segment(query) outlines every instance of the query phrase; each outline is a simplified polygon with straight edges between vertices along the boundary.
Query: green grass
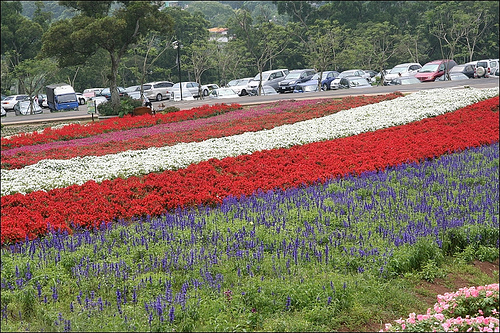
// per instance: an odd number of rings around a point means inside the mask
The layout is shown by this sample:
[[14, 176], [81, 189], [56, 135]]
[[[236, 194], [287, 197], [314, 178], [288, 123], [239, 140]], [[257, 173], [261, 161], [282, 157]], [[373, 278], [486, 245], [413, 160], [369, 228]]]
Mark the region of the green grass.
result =
[[[451, 289], [457, 276], [474, 286], [498, 283], [498, 269], [491, 277], [472, 265], [473, 260], [498, 261], [498, 200], [498, 190], [494, 180], [471, 182], [470, 173], [480, 177], [488, 173], [498, 181], [498, 163], [491, 163], [488, 153], [497, 151], [499, 145], [483, 148], [484, 158], [475, 158], [476, 151], [468, 151], [409, 167], [406, 171], [400, 168], [367, 177], [346, 178], [327, 185], [293, 190], [284, 194], [266, 194], [219, 208], [200, 207], [167, 215], [160, 219], [144, 219], [128, 225], [115, 223], [109, 229], [98, 232], [83, 231], [70, 237], [54, 234], [33, 242], [2, 250], [1, 273], [1, 331], [315, 331], [362, 330], [383, 328], [383, 324], [415, 312], [423, 314], [430, 305], [421, 298], [434, 295], [419, 288], [424, 282], [440, 280]], [[412, 237], [430, 226], [436, 226], [443, 216], [448, 221], [463, 219], [465, 224], [419, 237], [414, 241], [398, 241], [399, 237]], [[450, 200], [440, 203], [451, 193]], [[383, 230], [395, 229], [385, 235]]]

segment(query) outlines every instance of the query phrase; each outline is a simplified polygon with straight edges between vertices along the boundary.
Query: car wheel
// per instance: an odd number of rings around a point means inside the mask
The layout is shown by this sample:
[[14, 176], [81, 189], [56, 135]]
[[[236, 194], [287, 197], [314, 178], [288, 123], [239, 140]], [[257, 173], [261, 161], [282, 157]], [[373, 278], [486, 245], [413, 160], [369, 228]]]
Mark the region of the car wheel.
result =
[[240, 93], [240, 96], [244, 96], [248, 95], [248, 92], [244, 89], [242, 89]]
[[80, 105], [84, 105], [85, 103], [85, 99], [81, 98], [80, 100], [79, 98], [79, 103]]
[[325, 91], [329, 90], [328, 89], [328, 85], [325, 83], [324, 85], [323, 83], [322, 89]]
[[482, 77], [485, 73], [485, 69], [481, 66], [480, 66], [476, 68], [476, 72], [478, 77]]
[[156, 99], [156, 101], [161, 101], [162, 99], [162, 95], [161, 94], [157, 94]]
[[204, 90], [203, 91], [203, 96], [205, 96], [205, 97], [209, 95], [209, 91], [206, 89]]

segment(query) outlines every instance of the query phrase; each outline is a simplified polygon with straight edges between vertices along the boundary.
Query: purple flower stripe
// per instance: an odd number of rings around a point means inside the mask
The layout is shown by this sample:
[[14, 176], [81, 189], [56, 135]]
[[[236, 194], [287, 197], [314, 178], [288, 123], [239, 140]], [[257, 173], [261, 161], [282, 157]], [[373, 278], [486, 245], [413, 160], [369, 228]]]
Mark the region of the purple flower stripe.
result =
[[155, 125], [150, 127], [136, 128], [127, 130], [105, 133], [85, 138], [76, 139], [65, 141], [58, 141], [36, 145], [18, 147], [2, 151], [1, 154], [5, 156], [11, 156], [24, 151], [35, 153], [52, 149], [84, 146], [102, 143], [123, 141], [130, 140], [137, 138], [150, 136], [154, 135], [195, 130], [207, 126], [223, 123], [240, 121], [244, 119], [253, 118], [263, 116], [270, 114], [277, 114], [287, 112], [302, 107], [319, 103], [324, 100], [315, 101], [287, 102], [272, 108], [257, 107], [244, 110], [236, 110], [212, 117], [189, 120], [173, 123]]

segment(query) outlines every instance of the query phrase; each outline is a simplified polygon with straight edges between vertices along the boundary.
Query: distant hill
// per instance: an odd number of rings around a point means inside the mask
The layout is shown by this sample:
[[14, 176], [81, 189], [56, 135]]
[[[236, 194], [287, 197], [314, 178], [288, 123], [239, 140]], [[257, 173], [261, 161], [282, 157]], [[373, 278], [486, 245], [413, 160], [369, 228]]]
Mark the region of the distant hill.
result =
[[52, 20], [55, 21], [62, 19], [69, 18], [75, 16], [75, 12], [69, 8], [59, 5], [57, 1], [20, 1], [22, 5], [23, 9], [22, 15], [23, 15], [31, 19], [33, 18], [33, 15], [36, 9], [36, 3], [39, 2], [43, 4], [43, 8], [42, 11], [47, 12], [52, 12]]

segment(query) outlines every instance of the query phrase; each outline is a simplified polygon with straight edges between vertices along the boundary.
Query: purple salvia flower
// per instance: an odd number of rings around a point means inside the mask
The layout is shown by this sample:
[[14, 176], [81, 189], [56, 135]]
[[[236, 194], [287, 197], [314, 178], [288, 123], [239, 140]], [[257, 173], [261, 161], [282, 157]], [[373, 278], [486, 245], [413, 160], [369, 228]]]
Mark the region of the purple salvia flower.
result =
[[286, 306], [286, 310], [289, 310], [291, 305], [291, 297], [289, 296], [287, 297]]
[[175, 318], [175, 310], [174, 306], [171, 306], [171, 308], [169, 312], [169, 318], [171, 324], [174, 320]]

